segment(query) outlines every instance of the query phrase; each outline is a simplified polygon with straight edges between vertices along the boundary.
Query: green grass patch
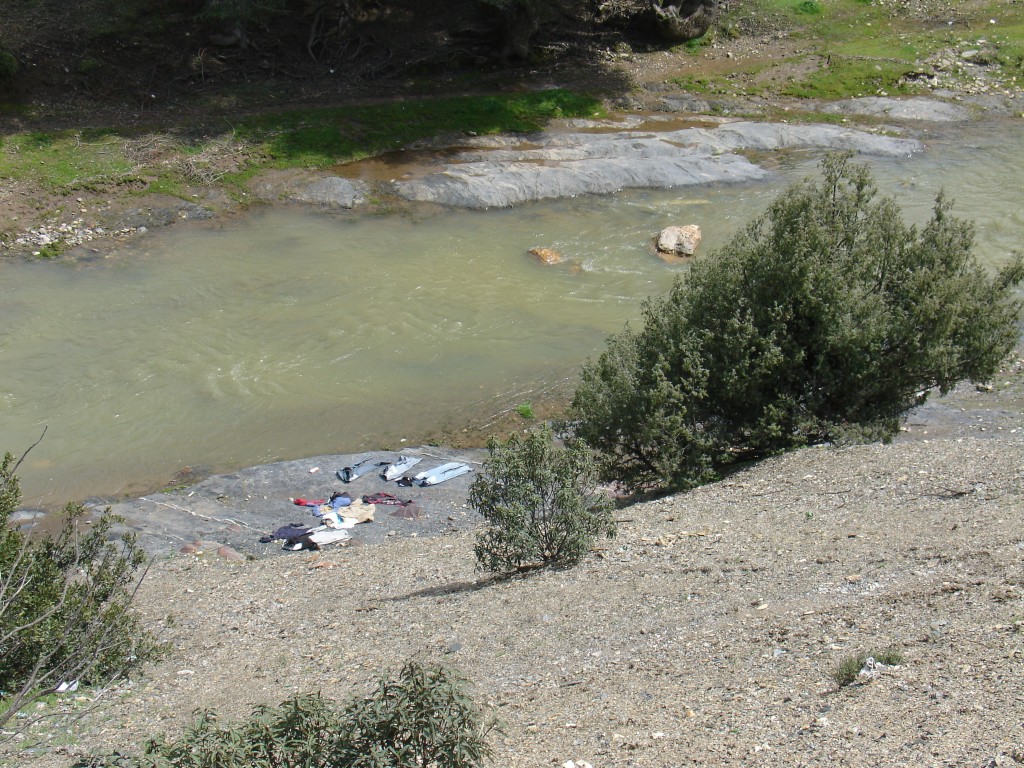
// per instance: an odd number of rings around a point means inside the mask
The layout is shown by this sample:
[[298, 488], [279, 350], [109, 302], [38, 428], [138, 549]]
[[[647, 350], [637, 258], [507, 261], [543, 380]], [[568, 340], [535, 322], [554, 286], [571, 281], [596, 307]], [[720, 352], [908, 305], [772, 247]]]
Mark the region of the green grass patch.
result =
[[277, 167], [314, 167], [354, 161], [404, 147], [416, 141], [452, 133], [489, 134], [540, 130], [549, 119], [603, 115], [599, 100], [562, 90], [526, 93], [427, 99], [352, 107], [282, 112], [244, 119], [235, 128], [237, 137], [255, 143], [266, 165]]
[[37, 258], [44, 259], [53, 259], [58, 257], [67, 251], [68, 247], [64, 242], [52, 242], [41, 246], [36, 256]]
[[909, 91], [908, 87], [901, 83], [901, 78], [913, 69], [904, 62], [872, 59], [848, 58], [833, 56], [829, 64], [802, 79], [791, 83], [780, 89], [780, 94], [797, 98], [834, 100], [851, 97], [877, 95], [882, 92], [891, 95]]
[[705, 47], [709, 46], [715, 41], [715, 34], [705, 34], [700, 37], [686, 41], [677, 47], [677, 50], [682, 50], [694, 55], [699, 54]]
[[237, 153], [242, 169], [218, 179], [229, 189], [237, 187], [265, 167], [323, 167], [362, 159], [405, 147], [414, 142], [452, 134], [489, 134], [541, 130], [549, 119], [605, 115], [599, 100], [559, 89], [530, 93], [424, 99], [362, 106], [280, 112], [242, 118], [223, 135], [186, 139], [176, 138], [173, 127], [153, 131], [156, 159], [145, 157], [146, 144], [131, 150], [132, 137], [104, 129], [29, 133], [0, 137], [0, 177], [29, 181], [52, 192], [65, 194], [78, 190], [95, 191], [132, 179], [134, 190], [183, 197], [196, 180], [188, 178], [174, 158], [196, 156], [208, 150]]
[[823, 13], [824, 9], [821, 3], [816, 0], [802, 0], [795, 6], [795, 11], [800, 14], [811, 15], [817, 15]]
[[770, 68], [776, 62], [753, 61], [739, 64], [732, 70], [706, 74], [696, 73], [692, 75], [684, 75], [673, 78], [669, 81], [688, 93], [729, 95], [734, 94], [750, 96], [763, 94], [767, 89], [765, 85], [754, 83], [750, 79]]
[[923, 61], [942, 49], [961, 50], [976, 43], [981, 52], [974, 63], [1001, 70], [999, 79], [1009, 82], [1024, 75], [1024, 9], [1007, 3], [989, 4], [966, 3], [957, 9], [957, 25], [951, 28], [940, 15], [924, 21], [893, 11], [892, 7], [859, 0], [754, 0], [729, 15], [736, 19], [751, 13], [782, 21], [791, 38], [806, 45], [805, 54], [831, 60], [829, 68], [784, 86], [779, 92], [789, 97], [836, 99], [879, 93], [905, 94], [914, 92], [914, 87], [901, 85], [899, 80], [904, 74], [919, 69]]
[[0, 147], [0, 177], [32, 181], [52, 191], [64, 192], [82, 188], [131, 171], [131, 166], [122, 153], [122, 139], [105, 132], [58, 131], [60, 132], [15, 134], [4, 138]]

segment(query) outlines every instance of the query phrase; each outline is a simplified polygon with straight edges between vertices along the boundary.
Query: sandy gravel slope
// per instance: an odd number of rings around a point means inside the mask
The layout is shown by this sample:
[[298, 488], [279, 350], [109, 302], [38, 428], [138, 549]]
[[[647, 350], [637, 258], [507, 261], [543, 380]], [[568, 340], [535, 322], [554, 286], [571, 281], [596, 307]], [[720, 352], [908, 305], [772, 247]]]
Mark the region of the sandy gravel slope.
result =
[[[764, 462], [711, 487], [623, 509], [620, 534], [576, 570], [543, 572], [497, 584], [474, 572], [471, 532], [238, 564], [177, 557], [157, 564], [143, 588], [139, 605], [176, 647], [171, 657], [80, 724], [81, 738], [63, 752], [17, 758], [25, 766], [69, 765], [80, 751], [136, 745], [145, 735], [178, 730], [198, 705], [241, 716], [256, 702], [278, 702], [292, 692], [319, 689], [336, 698], [363, 690], [371, 676], [412, 656], [454, 664], [473, 681], [477, 697], [505, 722], [495, 766], [542, 766], [584, 760], [596, 766], [768, 765], [791, 766], [990, 766], [1024, 762], [1024, 432], [1017, 430], [993, 439], [980, 435], [842, 449], [811, 449]], [[829, 675], [849, 655], [892, 645], [906, 660], [866, 682], [838, 689]]]

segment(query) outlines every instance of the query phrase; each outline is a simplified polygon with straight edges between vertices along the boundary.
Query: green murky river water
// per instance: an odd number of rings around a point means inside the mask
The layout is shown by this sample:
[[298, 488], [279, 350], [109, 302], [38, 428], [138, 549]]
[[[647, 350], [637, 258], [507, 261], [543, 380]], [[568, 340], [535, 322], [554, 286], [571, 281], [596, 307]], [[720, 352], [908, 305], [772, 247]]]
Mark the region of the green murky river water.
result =
[[[757, 185], [581, 198], [490, 212], [438, 212], [410, 217], [359, 216], [283, 208], [262, 210], [219, 226], [181, 226], [153, 234], [105, 259], [77, 264], [6, 262], [0, 268], [0, 450], [22, 451], [48, 426], [47, 435], [19, 470], [26, 504], [54, 507], [70, 499], [144, 492], [163, 486], [184, 466], [220, 471], [276, 460], [401, 445], [446, 428], [479, 427], [520, 402], [567, 391], [582, 360], [601, 350], [604, 338], [638, 315], [642, 298], [666, 289], [683, 267], [665, 264], [649, 252], [650, 237], [669, 224], [700, 223], [706, 254], [756, 214], [791, 180], [814, 171], [818, 154], [796, 153], [781, 159], [775, 179]], [[926, 217], [941, 185], [957, 200], [956, 213], [978, 222], [978, 256], [994, 267], [1021, 245], [1024, 218], [1024, 126], [1018, 121], [952, 129], [913, 159], [872, 160], [882, 192], [897, 196], [912, 221]], [[561, 251], [567, 263], [542, 267], [526, 253], [537, 245]]]

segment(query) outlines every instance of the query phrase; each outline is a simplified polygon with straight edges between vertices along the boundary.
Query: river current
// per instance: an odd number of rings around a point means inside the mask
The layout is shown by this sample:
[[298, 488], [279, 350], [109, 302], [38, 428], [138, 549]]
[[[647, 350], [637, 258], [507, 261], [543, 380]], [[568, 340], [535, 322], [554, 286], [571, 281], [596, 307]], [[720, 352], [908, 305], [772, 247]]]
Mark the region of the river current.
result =
[[[631, 192], [542, 203], [501, 211], [435, 211], [406, 215], [359, 215], [283, 207], [262, 209], [222, 224], [179, 226], [150, 234], [102, 259], [74, 263], [0, 262], [0, 450], [20, 453], [48, 429], [19, 471], [25, 504], [53, 508], [73, 499], [141, 493], [166, 485], [184, 466], [221, 472], [273, 460], [401, 446], [448, 428], [479, 427], [519, 403], [569, 391], [582, 361], [600, 352], [608, 334], [637, 319], [643, 298], [666, 290], [685, 266], [666, 264], [651, 253], [650, 240], [664, 225], [698, 223], [704, 231], [701, 253], [709, 253], [755, 216], [791, 181], [814, 172], [821, 153], [795, 152], [772, 158], [773, 179], [753, 185]], [[994, 269], [1021, 245], [1024, 216], [1024, 126], [1019, 120], [957, 126], [925, 138], [927, 150], [908, 159], [869, 159], [882, 193], [895, 196], [912, 222], [926, 218], [940, 186], [957, 202], [953, 213], [977, 222], [977, 256]], [[526, 252], [533, 247], [555, 248], [565, 263], [542, 266]]]

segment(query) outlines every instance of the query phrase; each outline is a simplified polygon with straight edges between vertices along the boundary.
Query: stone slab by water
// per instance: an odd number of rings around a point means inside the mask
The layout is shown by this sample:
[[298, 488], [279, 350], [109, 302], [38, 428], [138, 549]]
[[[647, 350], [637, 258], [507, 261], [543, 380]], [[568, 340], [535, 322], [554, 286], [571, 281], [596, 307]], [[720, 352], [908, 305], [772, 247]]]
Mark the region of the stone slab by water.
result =
[[771, 151], [802, 148], [843, 150], [888, 157], [907, 156], [924, 148], [920, 142], [836, 126], [746, 122], [735, 122], [712, 128], [687, 128], [671, 132], [629, 131], [610, 133], [547, 133], [506, 141], [507, 148], [476, 149], [456, 154], [445, 165], [443, 171], [394, 185], [398, 194], [408, 199], [464, 208], [508, 207], [532, 201], [589, 194], [605, 194], [629, 188], [665, 189], [698, 185], [749, 182], [765, 178], [770, 173], [735, 152], [743, 150]]
[[912, 99], [897, 99], [889, 97], [863, 97], [829, 104], [823, 107], [822, 111], [833, 114], [845, 114], [884, 117], [893, 119], [938, 122], [958, 122], [970, 119], [973, 115], [969, 109], [948, 102], [931, 99], [918, 98]]
[[[396, 508], [378, 504], [374, 522], [361, 524], [350, 530], [351, 539], [345, 546], [378, 544], [396, 537], [426, 537], [474, 527], [483, 519], [466, 505], [469, 486], [476, 475], [475, 471], [431, 487], [400, 487], [372, 472], [346, 484], [337, 478], [334, 470], [351, 465], [368, 454], [376, 461], [392, 461], [399, 455], [389, 450], [357, 454], [327, 455], [251, 467], [228, 474], [212, 476], [189, 488], [170, 490], [110, 505], [112, 511], [126, 519], [124, 528], [137, 534], [140, 545], [150, 554], [161, 556], [173, 554], [195, 541], [205, 542], [206, 555], [217, 557], [217, 547], [227, 547], [245, 556], [296, 555], [282, 550], [282, 542], [260, 543], [260, 537], [292, 522], [312, 526], [319, 524], [309, 508], [293, 504], [293, 498], [326, 499], [335, 491], [347, 491], [354, 499], [386, 490], [403, 500], [414, 499], [423, 511], [419, 521], [390, 516]], [[478, 470], [486, 451], [426, 447], [402, 450], [402, 454], [423, 458], [414, 472], [451, 461], [463, 461]], [[90, 509], [96, 513], [107, 505], [91, 504]], [[327, 550], [341, 545], [327, 545]]]

